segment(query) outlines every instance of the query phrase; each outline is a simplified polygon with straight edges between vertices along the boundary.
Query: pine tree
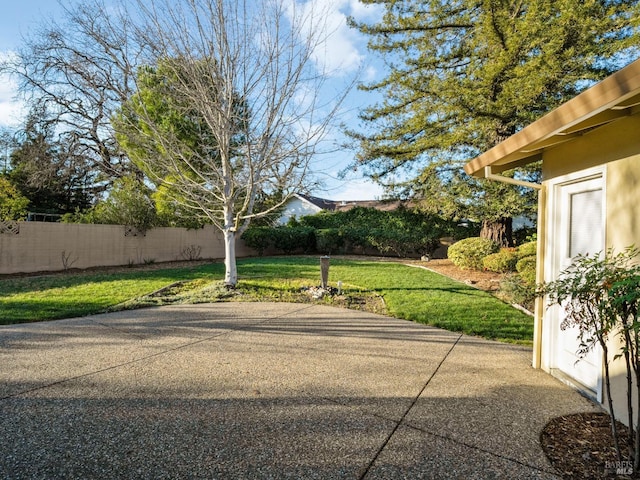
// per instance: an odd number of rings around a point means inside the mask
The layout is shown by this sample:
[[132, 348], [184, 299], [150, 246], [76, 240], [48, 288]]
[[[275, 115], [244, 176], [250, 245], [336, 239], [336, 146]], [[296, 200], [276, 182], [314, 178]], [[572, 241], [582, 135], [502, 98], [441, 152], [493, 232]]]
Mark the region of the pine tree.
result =
[[[510, 241], [510, 217], [535, 212], [535, 195], [521, 188], [469, 178], [462, 170], [462, 164], [501, 142], [523, 127], [638, 56], [638, 26], [640, 22], [639, 1], [600, 0], [362, 0], [367, 4], [384, 6], [384, 15], [377, 24], [351, 23], [369, 37], [369, 49], [382, 57], [390, 68], [385, 78], [360, 88], [382, 94], [382, 101], [361, 111], [362, 129], [348, 131], [358, 147], [355, 165], [377, 180], [421, 200], [425, 208], [458, 217], [468, 217], [483, 222], [483, 234], [507, 245]], [[540, 175], [536, 168], [514, 174], [525, 177]]]

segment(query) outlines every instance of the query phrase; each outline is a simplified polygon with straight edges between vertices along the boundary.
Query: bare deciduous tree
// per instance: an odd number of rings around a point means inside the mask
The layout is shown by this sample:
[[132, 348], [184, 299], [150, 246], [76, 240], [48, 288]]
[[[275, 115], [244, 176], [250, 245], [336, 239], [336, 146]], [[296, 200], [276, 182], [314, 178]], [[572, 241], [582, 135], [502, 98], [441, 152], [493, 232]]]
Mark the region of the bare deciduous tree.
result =
[[125, 15], [115, 18], [100, 0], [90, 0], [79, 4], [73, 8], [65, 8], [65, 23], [43, 23], [26, 39], [22, 48], [13, 55], [7, 56], [0, 64], [0, 71], [16, 79], [23, 99], [32, 111], [47, 112], [46, 116], [39, 119], [44, 128], [53, 125], [71, 154], [92, 162], [94, 168], [109, 178], [118, 177], [126, 170], [126, 160], [119, 149], [110, 126], [110, 118], [115, 109], [130, 96], [134, 84], [135, 64], [139, 59], [144, 47], [134, 41], [129, 32], [129, 20]]
[[[200, 215], [204, 215], [225, 233], [225, 284], [235, 286], [238, 280], [235, 257], [235, 241], [251, 220], [269, 213], [279, 207], [308, 181], [309, 163], [317, 149], [346, 92], [346, 88], [325, 104], [320, 101], [320, 92], [326, 77], [313, 61], [313, 55], [324, 39], [322, 12], [298, 11], [295, 3], [281, 0], [246, 1], [222, 0], [138, 1], [136, 12], [130, 12], [130, 18], [136, 18], [136, 35], [149, 46], [154, 67], [160, 65], [166, 73], [162, 96], [170, 109], [180, 117], [195, 120], [192, 126], [197, 135], [187, 142], [175, 128], [167, 128], [166, 116], [158, 116], [153, 94], [137, 92], [114, 124], [133, 159], [152, 180], [174, 192], [174, 198]], [[256, 208], [258, 195], [277, 193], [279, 200], [266, 208]]]

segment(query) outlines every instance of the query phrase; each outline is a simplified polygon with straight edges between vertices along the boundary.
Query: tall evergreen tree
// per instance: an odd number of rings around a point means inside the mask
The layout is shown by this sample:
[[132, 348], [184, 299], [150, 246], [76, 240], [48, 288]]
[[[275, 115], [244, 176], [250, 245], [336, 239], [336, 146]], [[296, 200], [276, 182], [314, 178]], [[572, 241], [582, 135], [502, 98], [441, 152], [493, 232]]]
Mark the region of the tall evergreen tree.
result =
[[22, 195], [29, 199], [29, 208], [34, 213], [63, 214], [87, 209], [101, 189], [96, 186], [96, 174], [89, 166], [91, 161], [82, 155], [78, 155], [54, 133], [52, 126], [43, 126], [39, 121], [42, 117], [39, 111], [32, 111], [27, 117], [24, 128], [16, 135], [15, 144], [10, 157], [11, 168], [7, 175]]
[[[462, 170], [462, 165], [471, 158], [494, 146], [594, 82], [600, 80], [638, 56], [640, 10], [639, 1], [609, 0], [361, 0], [365, 3], [384, 6], [384, 14], [378, 24], [352, 23], [369, 38], [369, 49], [381, 55], [390, 68], [383, 79], [361, 87], [365, 91], [380, 92], [383, 100], [361, 111], [362, 129], [349, 131], [358, 146], [356, 165], [382, 183], [420, 199], [425, 208], [460, 217], [468, 216], [483, 222], [483, 235], [507, 245], [510, 241], [510, 218], [535, 211], [535, 195], [522, 188], [470, 178]], [[533, 169], [509, 174], [535, 177], [540, 173]]]

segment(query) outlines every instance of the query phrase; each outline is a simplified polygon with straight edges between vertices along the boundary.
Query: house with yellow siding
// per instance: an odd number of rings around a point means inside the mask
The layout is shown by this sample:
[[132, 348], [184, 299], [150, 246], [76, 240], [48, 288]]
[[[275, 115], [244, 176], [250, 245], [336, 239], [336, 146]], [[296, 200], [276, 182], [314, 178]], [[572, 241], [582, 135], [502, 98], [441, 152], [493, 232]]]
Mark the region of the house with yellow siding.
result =
[[[548, 282], [556, 279], [578, 254], [594, 254], [611, 248], [620, 253], [629, 245], [640, 246], [640, 59], [585, 91], [468, 163], [465, 168], [468, 175], [521, 184], [539, 190], [537, 282]], [[543, 298], [536, 303], [533, 357], [533, 367], [545, 370], [601, 402], [603, 397], [603, 360], [601, 350], [595, 349], [585, 358], [578, 361], [576, 354], [578, 344], [576, 328], [564, 330], [560, 328], [564, 313], [560, 307], [547, 308]], [[540, 185], [523, 182], [502, 176], [501, 172], [537, 161], [542, 161], [543, 180]], [[612, 391], [617, 412], [625, 411], [626, 389], [623, 359], [612, 362]], [[612, 345], [612, 356], [619, 349]]]

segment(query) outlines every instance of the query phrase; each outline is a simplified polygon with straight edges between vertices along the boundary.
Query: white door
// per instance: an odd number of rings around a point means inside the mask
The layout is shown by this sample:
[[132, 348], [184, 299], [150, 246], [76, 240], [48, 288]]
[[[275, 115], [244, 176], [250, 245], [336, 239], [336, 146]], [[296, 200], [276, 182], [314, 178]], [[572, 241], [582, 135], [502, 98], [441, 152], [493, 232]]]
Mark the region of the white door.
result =
[[[552, 276], [555, 280], [561, 271], [568, 267], [577, 255], [595, 254], [604, 250], [604, 210], [603, 177], [599, 176], [555, 185], [554, 193], [554, 236], [552, 244], [553, 260]], [[549, 311], [551, 323], [553, 343], [552, 352], [552, 367], [570, 377], [588, 390], [600, 400], [602, 387], [602, 351], [598, 344], [584, 358], [579, 358], [576, 353], [579, 345], [577, 326], [563, 330], [559, 327], [564, 318], [564, 311], [558, 305]]]

